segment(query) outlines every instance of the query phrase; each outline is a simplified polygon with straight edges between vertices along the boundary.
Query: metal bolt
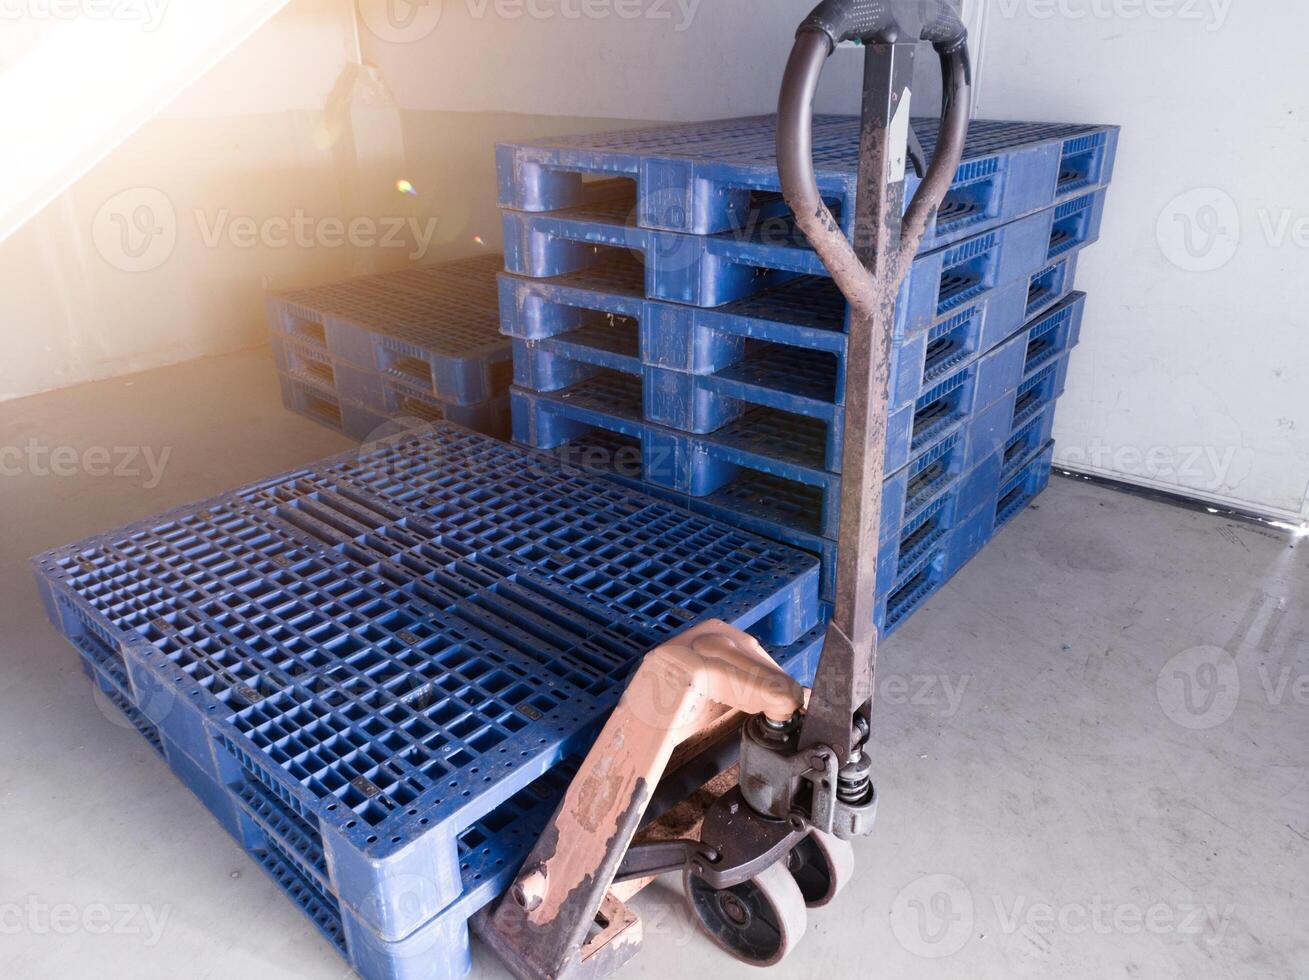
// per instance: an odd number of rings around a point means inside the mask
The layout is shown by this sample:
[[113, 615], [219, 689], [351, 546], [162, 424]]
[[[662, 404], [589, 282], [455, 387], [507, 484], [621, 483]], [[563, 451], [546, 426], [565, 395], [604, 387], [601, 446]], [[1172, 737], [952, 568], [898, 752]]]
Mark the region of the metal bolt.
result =
[[543, 870], [539, 868], [524, 875], [515, 882], [511, 890], [512, 897], [517, 904], [525, 910], [529, 912], [533, 911], [542, 904], [547, 883], [546, 875]]
[[750, 912], [737, 896], [728, 891], [722, 894], [721, 908], [727, 920], [738, 927], [743, 927], [750, 923], [751, 917]]

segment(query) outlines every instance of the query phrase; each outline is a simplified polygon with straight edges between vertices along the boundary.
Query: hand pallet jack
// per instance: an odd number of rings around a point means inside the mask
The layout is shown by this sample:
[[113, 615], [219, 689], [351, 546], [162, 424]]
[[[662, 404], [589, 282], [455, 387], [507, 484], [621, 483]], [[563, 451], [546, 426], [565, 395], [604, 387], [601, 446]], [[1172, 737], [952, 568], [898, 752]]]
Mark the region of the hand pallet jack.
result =
[[[805, 931], [808, 908], [830, 903], [853, 871], [852, 839], [872, 832], [877, 804], [868, 752], [876, 654], [875, 591], [893, 320], [899, 288], [959, 165], [970, 117], [967, 33], [956, 11], [944, 0], [824, 0], [801, 25], [785, 74], [779, 105], [777, 155], [783, 193], [801, 229], [850, 304], [846, 415], [836, 592], [833, 612], [810, 697], [779, 668], [753, 638], [719, 621], [704, 622], [647, 655], [507, 895], [477, 922], [478, 932], [516, 976], [526, 979], [609, 975], [634, 955], [641, 941], [638, 920], [622, 903], [623, 885], [680, 870], [692, 912], [717, 945], [747, 963], [768, 967], [784, 958]], [[812, 103], [826, 59], [845, 41], [866, 48], [858, 193], [852, 246], [819, 193], [812, 156]], [[695, 754], [721, 732], [740, 749], [734, 786], [730, 772], [651, 829], [647, 819], [667, 785], [677, 755]], [[943, 108], [936, 152], [928, 168], [910, 128], [910, 93], [917, 43], [932, 42], [943, 68]], [[906, 169], [911, 159], [922, 181], [905, 210]]]

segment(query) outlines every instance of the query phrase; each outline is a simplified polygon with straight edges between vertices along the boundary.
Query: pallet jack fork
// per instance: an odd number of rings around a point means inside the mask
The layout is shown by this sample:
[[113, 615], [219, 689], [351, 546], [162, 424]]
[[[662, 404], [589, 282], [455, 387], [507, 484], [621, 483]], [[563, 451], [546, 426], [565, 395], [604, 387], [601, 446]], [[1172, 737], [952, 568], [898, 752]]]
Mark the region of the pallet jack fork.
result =
[[[648, 654], [505, 899], [478, 923], [479, 934], [523, 980], [608, 975], [633, 956], [640, 943], [639, 922], [620, 900], [625, 884], [680, 870], [689, 903], [704, 931], [723, 949], [745, 962], [767, 967], [780, 961], [804, 934], [808, 909], [831, 902], [853, 870], [852, 839], [871, 833], [877, 804], [868, 753], [876, 655], [875, 592], [893, 321], [899, 289], [959, 165], [969, 121], [970, 71], [965, 27], [947, 0], [825, 0], [802, 23], [787, 67], [779, 103], [777, 157], [783, 192], [797, 223], [850, 304], [846, 415], [836, 591], [833, 614], [807, 706], [802, 692], [751, 637], [721, 622], [704, 622]], [[866, 47], [859, 176], [852, 246], [820, 195], [812, 158], [812, 103], [826, 59], [845, 41]], [[676, 747], [712, 723], [740, 727], [737, 781], [681, 825], [700, 826], [697, 838], [647, 831], [638, 836]], [[942, 65], [943, 101], [940, 135], [929, 167], [912, 137], [909, 99], [918, 42], [932, 42]], [[906, 169], [912, 160], [922, 181], [905, 209]]]

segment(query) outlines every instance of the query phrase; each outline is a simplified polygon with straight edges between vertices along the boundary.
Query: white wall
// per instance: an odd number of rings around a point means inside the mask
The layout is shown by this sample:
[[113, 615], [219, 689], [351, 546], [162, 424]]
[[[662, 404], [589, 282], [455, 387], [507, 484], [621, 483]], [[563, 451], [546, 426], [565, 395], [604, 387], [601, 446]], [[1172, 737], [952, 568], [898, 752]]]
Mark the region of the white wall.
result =
[[[342, 214], [341, 158], [331, 133], [329, 99], [356, 51], [353, 0], [295, 0], [282, 12], [11, 237], [0, 244], [0, 400], [252, 345], [262, 338], [262, 291], [266, 283], [350, 273], [353, 258], [343, 250], [300, 251], [206, 243], [202, 230], [226, 215], [265, 219], [301, 207], [320, 214]], [[138, 259], [130, 255], [145, 241], [132, 222], [147, 216], [152, 229], [161, 229]]]
[[[364, 59], [382, 69], [403, 108], [415, 110], [489, 111], [654, 120], [709, 119], [774, 112], [783, 71], [796, 28], [815, 2], [766, 0], [451, 0], [426, 6], [406, 27], [395, 27], [386, 15], [388, 0], [360, 0]], [[820, 106], [825, 111], [858, 112], [862, 59], [858, 50], [840, 50], [826, 70]], [[928, 51], [923, 58], [923, 89], [938, 91], [936, 60]], [[966, 16], [976, 21], [983, 5], [979, 0], [965, 4]]]
[[[1156, 3], [1157, 18], [1131, 0], [996, 1], [990, 9], [979, 113], [998, 117], [1108, 121], [1124, 126], [1119, 159], [1100, 243], [1084, 255], [1078, 283], [1089, 295], [1083, 346], [1074, 356], [1069, 388], [1058, 417], [1059, 457], [1070, 465], [1288, 516], [1309, 516], [1309, 314], [1300, 296], [1309, 268], [1309, 104], [1302, 39], [1309, 33], [1309, 9], [1297, 1]], [[1044, 16], [1047, 10], [1070, 12], [1102, 10], [1103, 16]]]

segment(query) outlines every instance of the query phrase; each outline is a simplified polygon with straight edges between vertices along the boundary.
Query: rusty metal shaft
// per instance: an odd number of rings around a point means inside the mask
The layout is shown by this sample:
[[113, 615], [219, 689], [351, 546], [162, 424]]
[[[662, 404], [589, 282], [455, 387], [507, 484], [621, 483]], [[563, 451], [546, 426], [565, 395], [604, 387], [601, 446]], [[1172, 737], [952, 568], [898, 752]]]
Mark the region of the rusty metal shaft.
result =
[[893, 335], [898, 294], [931, 220], [949, 188], [960, 161], [968, 122], [968, 61], [964, 44], [941, 52], [946, 97], [937, 154], [907, 210], [905, 193], [915, 42], [873, 43], [866, 50], [859, 175], [852, 244], [819, 193], [812, 161], [812, 105], [822, 67], [832, 50], [831, 38], [819, 31], [802, 31], [792, 52], [779, 107], [778, 155], [784, 193], [801, 230], [821, 257], [850, 306], [846, 364], [846, 400], [835, 604], [800, 741], [801, 749], [828, 745], [849, 762], [857, 759], [869, 731], [878, 636], [875, 623], [877, 568]]

